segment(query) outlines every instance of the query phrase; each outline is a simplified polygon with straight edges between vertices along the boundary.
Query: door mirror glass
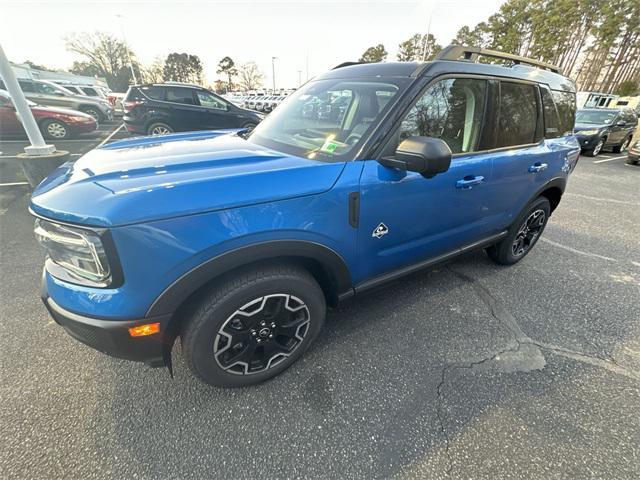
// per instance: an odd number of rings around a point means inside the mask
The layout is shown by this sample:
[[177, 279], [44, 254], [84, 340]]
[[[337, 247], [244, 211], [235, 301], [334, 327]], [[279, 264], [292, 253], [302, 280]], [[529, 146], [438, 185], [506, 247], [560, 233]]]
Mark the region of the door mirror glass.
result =
[[622, 127], [626, 126], [627, 122], [623, 120], [619, 120], [616, 124], [618, 126]]
[[436, 174], [446, 172], [450, 166], [452, 154], [451, 150], [445, 141], [437, 138], [418, 136], [413, 136], [404, 140], [400, 143], [392, 157], [384, 157], [378, 162], [387, 167], [392, 168], [419, 173], [428, 178], [435, 176]]

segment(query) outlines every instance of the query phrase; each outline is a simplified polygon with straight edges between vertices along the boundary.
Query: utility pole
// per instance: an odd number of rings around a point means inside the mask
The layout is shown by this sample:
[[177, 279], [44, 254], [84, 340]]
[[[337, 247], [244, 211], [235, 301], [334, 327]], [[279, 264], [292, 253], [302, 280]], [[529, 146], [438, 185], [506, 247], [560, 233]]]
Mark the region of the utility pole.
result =
[[125, 36], [123, 22], [122, 20], [123, 16], [122, 14], [116, 14], [119, 20], [122, 38], [125, 44], [128, 60], [129, 65], [134, 85], [138, 83], [134, 70], [132, 62], [130, 50]]
[[273, 94], [275, 94], [276, 89], [275, 70], [275, 60], [278, 58], [274, 56], [272, 56], [272, 80], [273, 90]]
[[297, 70], [298, 76], [298, 81], [300, 87], [302, 84], [302, 70]]

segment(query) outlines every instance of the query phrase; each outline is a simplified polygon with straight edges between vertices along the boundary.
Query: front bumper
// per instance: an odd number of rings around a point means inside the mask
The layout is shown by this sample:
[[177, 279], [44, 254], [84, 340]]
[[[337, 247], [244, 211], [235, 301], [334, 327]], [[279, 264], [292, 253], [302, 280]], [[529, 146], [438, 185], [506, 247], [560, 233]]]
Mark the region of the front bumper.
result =
[[[101, 352], [117, 358], [143, 362], [155, 367], [165, 365], [165, 358], [170, 349], [174, 339], [165, 334], [171, 315], [162, 316], [137, 320], [110, 320], [98, 319], [80, 315], [69, 311], [61, 307], [49, 296], [47, 292], [43, 290], [42, 299], [47, 309], [54, 320], [65, 329], [68, 334], [83, 343]], [[154, 322], [160, 322], [160, 332], [155, 334], [143, 337], [130, 337], [128, 330], [131, 327]]]
[[599, 134], [593, 135], [584, 136], [582, 135], [576, 134], [576, 137], [579, 142], [582, 149], [593, 149], [597, 144], [601, 138]]

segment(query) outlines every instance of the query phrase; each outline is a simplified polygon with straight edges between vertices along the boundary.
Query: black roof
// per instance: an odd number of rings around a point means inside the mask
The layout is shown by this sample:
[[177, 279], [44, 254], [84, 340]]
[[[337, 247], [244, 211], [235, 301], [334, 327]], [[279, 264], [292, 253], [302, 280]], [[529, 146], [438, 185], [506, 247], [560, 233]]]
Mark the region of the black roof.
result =
[[430, 62], [399, 62], [365, 63], [351, 64], [331, 70], [315, 78], [318, 79], [337, 79], [383, 77], [433, 77], [449, 73], [473, 74], [526, 80], [548, 85], [550, 89], [572, 92], [576, 91], [574, 82], [566, 77], [548, 70], [521, 64], [506, 66], [494, 64], [477, 63], [463, 60], [437, 60]]

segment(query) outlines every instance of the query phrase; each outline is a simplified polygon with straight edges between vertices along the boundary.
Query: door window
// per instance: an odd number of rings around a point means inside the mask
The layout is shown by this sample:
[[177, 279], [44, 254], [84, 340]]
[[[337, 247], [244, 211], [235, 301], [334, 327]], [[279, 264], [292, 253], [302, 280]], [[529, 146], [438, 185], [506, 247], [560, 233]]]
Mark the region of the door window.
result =
[[35, 87], [33, 83], [34, 82], [24, 81], [19, 81], [20, 88], [21, 88], [23, 92], [28, 93], [35, 93], [36, 91]]
[[537, 97], [535, 87], [527, 84], [505, 82], [501, 82], [500, 89], [500, 110], [498, 122], [497, 143], [496, 148], [530, 144], [537, 142], [536, 131], [538, 116]]
[[443, 80], [431, 85], [409, 112], [400, 125], [399, 136], [399, 142], [411, 136], [425, 136], [439, 138], [446, 142], [453, 154], [476, 151], [483, 121], [484, 110], [487, 88], [487, 84], [485, 80], [465, 78]]
[[221, 100], [217, 98], [208, 92], [204, 91], [196, 91], [196, 95], [198, 99], [200, 105], [204, 107], [213, 109], [227, 111], [227, 105]]
[[58, 94], [63, 93], [63, 91], [45, 83], [36, 83], [36, 88], [39, 93], [47, 95], [54, 95]]
[[166, 89], [166, 101], [174, 103], [177, 103], [189, 105], [195, 105], [193, 94], [192, 90], [184, 88], [175, 87], [171, 87]]

